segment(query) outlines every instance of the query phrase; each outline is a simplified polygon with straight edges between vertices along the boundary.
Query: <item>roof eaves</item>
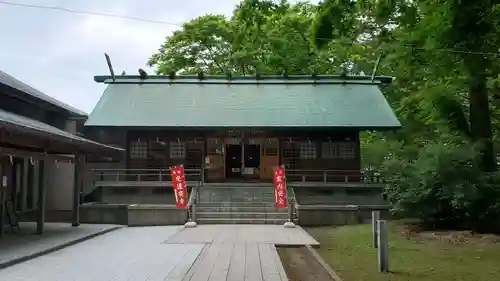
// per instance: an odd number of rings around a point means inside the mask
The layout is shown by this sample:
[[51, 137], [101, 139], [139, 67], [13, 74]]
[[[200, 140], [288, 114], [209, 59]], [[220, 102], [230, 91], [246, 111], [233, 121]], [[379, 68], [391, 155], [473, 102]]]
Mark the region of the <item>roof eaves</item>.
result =
[[80, 144], [84, 144], [86, 145], [90, 144], [97, 147], [119, 151], [124, 151], [124, 149], [100, 143], [87, 139], [78, 136], [49, 125], [42, 122], [43, 126], [51, 129], [44, 129], [40, 126], [31, 125], [26, 122], [22, 122], [14, 120], [7, 115], [20, 118], [35, 124], [41, 123], [40, 121], [35, 120], [22, 116], [17, 115], [6, 111], [0, 110], [0, 127], [6, 127], [12, 129], [17, 129], [27, 133], [32, 133], [52, 136], [62, 141], [70, 142], [75, 141]]

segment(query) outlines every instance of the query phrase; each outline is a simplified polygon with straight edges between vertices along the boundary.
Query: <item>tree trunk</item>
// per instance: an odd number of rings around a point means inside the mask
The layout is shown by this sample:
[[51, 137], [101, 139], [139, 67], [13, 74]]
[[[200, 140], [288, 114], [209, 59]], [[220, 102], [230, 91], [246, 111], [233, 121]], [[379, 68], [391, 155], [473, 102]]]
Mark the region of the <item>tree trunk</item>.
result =
[[469, 102], [471, 134], [474, 141], [480, 144], [481, 160], [481, 168], [485, 171], [494, 171], [496, 168], [496, 159], [492, 139], [492, 130], [488, 95], [487, 84], [487, 76], [485, 72], [483, 61], [485, 59], [469, 58], [466, 63], [467, 68], [469, 71]]

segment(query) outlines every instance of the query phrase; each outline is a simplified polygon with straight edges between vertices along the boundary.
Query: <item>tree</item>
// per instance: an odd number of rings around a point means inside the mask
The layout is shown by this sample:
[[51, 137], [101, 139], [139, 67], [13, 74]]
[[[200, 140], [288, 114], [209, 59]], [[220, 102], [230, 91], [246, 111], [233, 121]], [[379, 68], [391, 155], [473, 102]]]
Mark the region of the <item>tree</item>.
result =
[[[441, 1], [434, 0], [414, 1], [405, 0], [376, 1], [328, 0], [321, 3], [321, 12], [313, 24], [315, 46], [323, 49], [328, 43], [347, 38], [353, 42], [365, 42], [367, 38], [378, 47], [379, 51], [390, 51], [390, 58], [386, 64], [394, 63], [393, 71], [399, 69], [398, 75], [403, 81], [397, 85], [418, 97], [402, 98], [409, 105], [423, 98], [432, 100], [434, 106], [427, 114], [433, 118], [427, 121], [445, 121], [453, 131], [472, 137], [474, 142], [481, 144], [481, 165], [484, 171], [496, 170], [496, 158], [493, 148], [487, 80], [498, 76], [498, 69], [492, 69], [493, 61], [499, 61], [497, 57], [481, 54], [497, 52], [500, 35], [498, 25], [500, 17], [499, 6], [490, 1]], [[438, 50], [452, 49], [457, 51], [430, 54], [427, 49]], [[468, 96], [467, 108], [463, 108], [463, 96], [466, 92]], [[417, 108], [423, 108], [422, 112], [429, 111], [421, 102]], [[411, 83], [417, 79], [422, 79], [423, 83]], [[397, 46], [393, 42], [403, 43], [403, 47]], [[426, 93], [424, 97], [418, 94], [422, 90]], [[402, 64], [407, 70], [399, 68]]]
[[159, 74], [168, 74], [173, 71], [188, 74], [193, 74], [201, 71], [207, 74], [218, 74], [222, 75], [230, 72], [236, 75], [254, 75], [258, 73], [263, 75], [302, 74], [320, 73], [325, 74], [337, 72], [343, 60], [338, 59], [332, 55], [334, 48], [320, 51], [316, 51], [311, 42], [311, 34], [310, 23], [316, 16], [316, 6], [308, 3], [291, 4], [286, 1], [279, 2], [269, 1], [246, 0], [241, 2], [235, 9], [231, 18], [226, 18], [221, 15], [207, 15], [196, 18], [184, 24], [181, 30], [166, 38], [165, 42], [158, 51], [149, 60], [149, 65], [155, 66]]

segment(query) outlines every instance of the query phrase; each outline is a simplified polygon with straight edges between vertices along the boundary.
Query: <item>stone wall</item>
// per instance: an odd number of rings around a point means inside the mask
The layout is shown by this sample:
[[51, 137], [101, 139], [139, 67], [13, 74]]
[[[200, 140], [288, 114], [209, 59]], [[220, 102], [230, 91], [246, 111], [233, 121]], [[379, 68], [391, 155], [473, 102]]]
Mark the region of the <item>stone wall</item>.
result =
[[370, 185], [356, 184], [340, 184], [332, 186], [309, 183], [310, 184], [296, 184], [292, 185], [297, 200], [300, 205], [381, 205], [385, 204], [385, 199], [383, 195], [384, 186], [371, 184]]
[[367, 223], [371, 221], [371, 211], [381, 211], [381, 218], [385, 219], [389, 219], [389, 206], [384, 205], [376, 206], [362, 206], [346, 205], [342, 206], [328, 205], [300, 205], [298, 209], [299, 215], [299, 220], [298, 224], [302, 226], [320, 226], [343, 225]]
[[176, 208], [175, 205], [130, 205], [128, 208], [128, 226], [142, 226], [165, 225], [180, 225], [185, 223], [187, 219], [187, 213], [186, 209], [182, 208]]
[[177, 208], [173, 205], [137, 205], [115, 204], [89, 203], [81, 206], [80, 213], [80, 219], [81, 223], [114, 224], [133, 226], [175, 225], [179, 225], [184, 224], [187, 220], [187, 211], [183, 208]]
[[158, 186], [160, 187], [144, 186], [133, 187], [127, 186], [122, 187], [116, 186], [118, 187], [100, 187], [101, 190], [100, 195], [100, 202], [110, 204], [154, 204], [171, 205], [175, 204], [175, 199], [172, 186]]

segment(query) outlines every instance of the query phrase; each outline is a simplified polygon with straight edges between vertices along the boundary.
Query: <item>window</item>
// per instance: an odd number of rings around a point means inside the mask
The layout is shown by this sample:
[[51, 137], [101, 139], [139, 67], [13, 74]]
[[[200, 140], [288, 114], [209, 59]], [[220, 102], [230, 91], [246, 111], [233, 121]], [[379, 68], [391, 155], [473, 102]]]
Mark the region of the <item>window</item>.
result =
[[184, 142], [170, 142], [170, 158], [185, 158], [186, 150], [186, 146]]
[[355, 143], [349, 142], [345, 142], [347, 143], [339, 143], [338, 146], [338, 155], [340, 159], [346, 159], [351, 160], [356, 158], [356, 152]]
[[304, 143], [300, 143], [299, 148], [300, 154], [300, 158], [305, 159], [316, 159], [316, 144], [313, 142], [302, 142]]
[[143, 159], [147, 158], [148, 154], [148, 144], [147, 142], [138, 140], [139, 141], [131, 142], [130, 145], [129, 154], [130, 158], [135, 159]]
[[322, 145], [322, 158], [325, 159], [334, 159], [338, 158], [338, 152], [337, 145], [336, 143], [328, 142], [323, 142]]
[[265, 150], [265, 156], [278, 156], [278, 149], [275, 147], [266, 147]]

